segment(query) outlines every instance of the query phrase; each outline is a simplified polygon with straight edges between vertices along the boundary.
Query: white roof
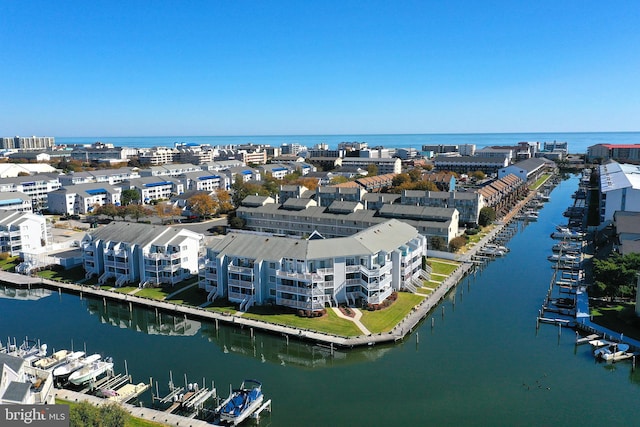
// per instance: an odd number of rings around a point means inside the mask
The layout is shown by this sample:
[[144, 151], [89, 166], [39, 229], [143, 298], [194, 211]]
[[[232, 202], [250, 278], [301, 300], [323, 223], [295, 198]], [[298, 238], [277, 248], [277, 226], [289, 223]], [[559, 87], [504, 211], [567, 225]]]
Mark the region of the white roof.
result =
[[604, 193], [625, 188], [631, 188], [636, 190], [640, 190], [640, 166], [629, 164], [621, 164], [613, 161], [611, 162], [600, 166], [600, 177], [601, 191]]

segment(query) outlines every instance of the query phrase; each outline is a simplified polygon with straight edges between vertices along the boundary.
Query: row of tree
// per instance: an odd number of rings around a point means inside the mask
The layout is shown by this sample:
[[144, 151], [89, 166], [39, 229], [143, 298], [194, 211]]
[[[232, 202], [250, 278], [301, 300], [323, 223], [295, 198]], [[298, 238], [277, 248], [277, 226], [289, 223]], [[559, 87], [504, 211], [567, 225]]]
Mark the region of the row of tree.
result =
[[593, 258], [593, 266], [594, 282], [598, 290], [604, 295], [612, 300], [617, 297], [630, 298], [634, 296], [637, 290], [637, 274], [640, 270], [640, 253], [633, 253], [625, 255], [621, 255], [617, 253], [613, 253], [607, 258], [602, 260]]

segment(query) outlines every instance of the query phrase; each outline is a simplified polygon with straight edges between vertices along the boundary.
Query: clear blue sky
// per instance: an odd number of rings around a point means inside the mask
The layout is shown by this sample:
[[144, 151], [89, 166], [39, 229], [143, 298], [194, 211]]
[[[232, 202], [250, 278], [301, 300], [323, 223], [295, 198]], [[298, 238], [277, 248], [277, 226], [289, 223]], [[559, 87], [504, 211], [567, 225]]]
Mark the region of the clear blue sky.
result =
[[0, 136], [23, 135], [79, 136], [432, 133], [603, 131], [637, 131], [640, 113], [640, 1], [563, 0], [445, 1], [328, 1], [231, 1], [142, 1], [58, 1], [0, 0]]

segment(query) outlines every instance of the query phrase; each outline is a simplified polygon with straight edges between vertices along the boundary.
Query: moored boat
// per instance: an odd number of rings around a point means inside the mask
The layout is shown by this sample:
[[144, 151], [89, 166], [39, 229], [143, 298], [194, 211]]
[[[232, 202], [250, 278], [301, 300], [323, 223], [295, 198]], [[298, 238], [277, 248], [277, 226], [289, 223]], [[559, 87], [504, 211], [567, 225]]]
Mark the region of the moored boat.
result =
[[260, 408], [264, 398], [261, 389], [262, 384], [255, 380], [245, 379], [240, 388], [232, 391], [227, 399], [223, 401], [221, 405], [217, 408], [221, 421], [231, 424], [236, 425], [242, 422]]
[[42, 358], [34, 362], [33, 366], [45, 370], [50, 370], [66, 362], [68, 357], [71, 353], [67, 350], [61, 350], [54, 353], [50, 356]]
[[69, 382], [76, 385], [81, 385], [95, 379], [113, 368], [113, 362], [109, 359], [102, 360], [98, 359], [90, 363], [86, 364], [81, 368], [72, 373], [69, 377]]
[[70, 354], [67, 358], [67, 362], [55, 368], [52, 373], [54, 378], [63, 379], [69, 376], [73, 372], [79, 369], [84, 365], [84, 361], [83, 356], [86, 354], [82, 351], [78, 351]]
[[628, 351], [630, 347], [628, 344], [620, 343], [610, 343], [607, 345], [599, 348], [594, 351], [594, 355], [597, 359], [606, 361], [610, 361], [621, 360], [625, 358], [629, 357]]

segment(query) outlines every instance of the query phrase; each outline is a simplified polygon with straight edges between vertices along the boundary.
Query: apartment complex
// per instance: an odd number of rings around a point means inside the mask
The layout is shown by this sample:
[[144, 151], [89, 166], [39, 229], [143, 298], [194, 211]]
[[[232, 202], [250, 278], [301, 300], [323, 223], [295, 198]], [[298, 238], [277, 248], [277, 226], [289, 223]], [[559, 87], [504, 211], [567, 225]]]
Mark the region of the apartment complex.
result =
[[255, 304], [260, 305], [270, 303], [299, 310], [312, 311], [344, 303], [380, 304], [395, 291], [414, 288], [428, 274], [422, 270], [422, 258], [426, 256], [427, 240], [414, 227], [396, 220], [389, 220], [348, 237], [329, 239], [301, 239], [241, 233], [231, 233], [214, 241], [207, 248], [205, 266], [200, 272], [200, 287], [206, 291], [210, 300], [220, 297], [226, 297], [232, 302], [240, 304], [240, 310], [245, 310]]
[[83, 252], [83, 263], [87, 277], [98, 276], [100, 284], [112, 279], [116, 287], [130, 283], [145, 286], [157, 285], [163, 283], [175, 284], [198, 272], [198, 259], [200, 247], [203, 238], [201, 234], [184, 229], [135, 223], [114, 222], [85, 235], [81, 244]]
[[46, 220], [43, 216], [34, 214], [27, 212], [23, 212], [0, 210], [0, 252], [8, 253], [12, 256], [19, 255], [21, 251], [28, 252], [35, 251], [45, 246], [49, 243], [49, 237]]
[[600, 222], [610, 222], [614, 220], [614, 215], [617, 211], [626, 212], [640, 212], [640, 166], [629, 164], [622, 164], [612, 161], [599, 167], [600, 179]]
[[640, 144], [598, 144], [588, 147], [586, 159], [587, 162], [605, 162], [608, 160], [613, 160], [624, 163], [630, 162], [633, 163], [640, 163]]
[[47, 194], [60, 188], [61, 184], [57, 174], [40, 174], [31, 176], [20, 176], [13, 178], [8, 178], [0, 179], [0, 192], [20, 192], [25, 194], [31, 198], [34, 204], [34, 208], [46, 208], [48, 200]]
[[35, 137], [37, 136], [25, 137], [16, 136], [14, 137], [4, 137], [0, 139], [0, 149], [6, 150], [7, 149], [15, 149], [23, 151], [29, 151], [50, 150], [55, 147], [55, 137]]
[[93, 183], [91, 184], [80, 184], [63, 187], [48, 194], [48, 208], [49, 212], [57, 214], [69, 215], [76, 214], [86, 214], [91, 212], [97, 206], [103, 206], [106, 204], [120, 205], [121, 199], [121, 188], [112, 186], [105, 183]]

